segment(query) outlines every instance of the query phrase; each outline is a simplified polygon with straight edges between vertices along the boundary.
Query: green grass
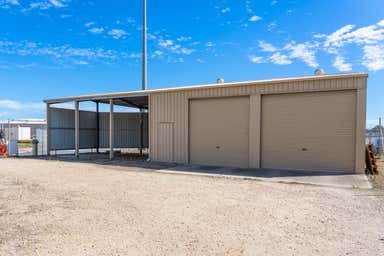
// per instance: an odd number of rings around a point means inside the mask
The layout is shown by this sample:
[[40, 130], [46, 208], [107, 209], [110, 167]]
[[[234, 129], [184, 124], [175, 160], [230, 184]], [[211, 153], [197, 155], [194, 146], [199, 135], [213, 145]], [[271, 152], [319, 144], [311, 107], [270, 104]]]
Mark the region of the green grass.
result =
[[18, 143], [30, 143], [33, 141], [30, 139], [26, 140], [18, 140]]
[[19, 148], [23, 148], [32, 147], [32, 142], [18, 142], [18, 146]]

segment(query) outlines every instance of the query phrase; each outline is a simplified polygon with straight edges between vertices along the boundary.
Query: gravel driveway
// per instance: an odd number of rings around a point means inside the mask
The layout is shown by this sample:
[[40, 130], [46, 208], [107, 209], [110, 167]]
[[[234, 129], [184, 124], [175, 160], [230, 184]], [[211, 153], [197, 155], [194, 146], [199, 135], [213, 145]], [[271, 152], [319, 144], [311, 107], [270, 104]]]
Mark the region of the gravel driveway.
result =
[[119, 167], [82, 163], [24, 159], [0, 159], [0, 255], [282, 255], [384, 255], [384, 191], [376, 190], [341, 189], [303, 185], [283, 184], [245, 180], [155, 173], [138, 167]]

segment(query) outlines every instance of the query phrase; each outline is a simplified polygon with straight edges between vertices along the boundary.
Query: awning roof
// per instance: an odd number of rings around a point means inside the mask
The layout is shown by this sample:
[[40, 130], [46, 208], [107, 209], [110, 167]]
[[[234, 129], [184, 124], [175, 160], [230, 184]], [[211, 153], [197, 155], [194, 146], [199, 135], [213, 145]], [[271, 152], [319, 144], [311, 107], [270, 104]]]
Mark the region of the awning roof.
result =
[[[113, 100], [114, 104], [117, 105], [129, 107], [147, 109], [148, 107], [148, 96], [146, 95], [144, 96], [122, 97], [117, 97], [119, 98], [114, 97]], [[92, 101], [108, 104], [109, 104], [109, 99], [97, 99]]]
[[139, 93], [120, 93], [102, 94], [88, 95], [63, 98], [44, 100], [45, 103], [52, 104], [57, 104], [75, 101], [80, 101], [78, 102], [86, 101], [90, 101], [108, 104], [110, 99], [113, 99], [115, 105], [137, 108], [141, 108], [146, 109], [148, 108], [148, 94], [141, 92]]

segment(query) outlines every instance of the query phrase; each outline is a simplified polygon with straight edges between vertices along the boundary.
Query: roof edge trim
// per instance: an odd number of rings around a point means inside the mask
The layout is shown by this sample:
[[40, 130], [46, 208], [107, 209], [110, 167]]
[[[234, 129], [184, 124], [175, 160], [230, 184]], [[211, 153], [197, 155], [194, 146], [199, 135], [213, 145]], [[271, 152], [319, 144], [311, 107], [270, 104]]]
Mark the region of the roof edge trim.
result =
[[270, 84], [303, 81], [321, 80], [332, 79], [355, 78], [361, 77], [365, 78], [369, 77], [367, 73], [363, 73], [357, 72], [359, 73], [325, 74], [327, 75], [316, 75], [296, 77], [290, 77], [269, 79], [259, 80], [255, 80], [236, 82], [232, 82], [220, 84], [214, 83], [215, 84], [196, 85], [184, 86], [167, 88], [157, 89], [142, 91], [120, 92], [114, 93], [98, 94], [77, 96], [68, 97], [52, 99], [48, 99], [44, 100], [45, 103], [50, 104], [55, 104], [68, 102], [75, 101], [90, 101], [106, 99], [115, 98], [134, 97], [147, 96], [151, 94], [187, 90], [209, 89], [214, 88], [223, 88], [235, 86], [252, 85], [257, 85]]

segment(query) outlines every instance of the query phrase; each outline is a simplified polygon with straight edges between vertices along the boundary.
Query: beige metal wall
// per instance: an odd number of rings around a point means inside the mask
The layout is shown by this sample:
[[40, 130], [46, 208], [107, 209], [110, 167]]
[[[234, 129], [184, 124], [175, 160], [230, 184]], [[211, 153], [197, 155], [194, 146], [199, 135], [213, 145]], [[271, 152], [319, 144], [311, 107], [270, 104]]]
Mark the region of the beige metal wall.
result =
[[[355, 150], [355, 170], [358, 172], [364, 172], [364, 151], [365, 117], [366, 91], [366, 83], [367, 75], [355, 75], [328, 78], [324, 76], [314, 79], [306, 79], [291, 81], [269, 82], [228, 87], [220, 85], [213, 88], [196, 88], [180, 90], [174, 90], [155, 92], [151, 93], [149, 97], [150, 143], [150, 156], [152, 160], [159, 161], [167, 161], [173, 158], [173, 162], [184, 163], [189, 163], [189, 99], [224, 97], [239, 96], [245, 96], [249, 95], [250, 99], [250, 128], [249, 145], [249, 166], [257, 168], [260, 167], [260, 144], [261, 95], [304, 92], [330, 91], [351, 90], [357, 90], [356, 97], [356, 105], [355, 148], [350, 150]], [[169, 123], [173, 128], [172, 142], [159, 136], [161, 123]], [[172, 157], [168, 155], [162, 149], [165, 142], [172, 146]]]
[[156, 135], [158, 139], [158, 146], [159, 144], [158, 153], [158, 159], [161, 159], [161, 161], [170, 162], [175, 162], [175, 146], [174, 148], [175, 142], [175, 134], [174, 123], [172, 122], [160, 122], [158, 125], [157, 131]]

